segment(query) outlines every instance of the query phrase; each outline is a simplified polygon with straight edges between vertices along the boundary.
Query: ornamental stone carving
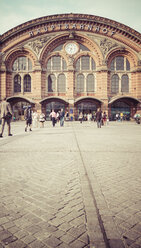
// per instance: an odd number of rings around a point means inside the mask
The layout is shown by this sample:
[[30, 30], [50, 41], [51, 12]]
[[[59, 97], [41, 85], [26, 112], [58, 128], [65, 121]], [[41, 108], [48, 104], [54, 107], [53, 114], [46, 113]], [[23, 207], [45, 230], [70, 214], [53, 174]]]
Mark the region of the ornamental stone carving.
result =
[[48, 37], [42, 37], [32, 41], [29, 42], [25, 45], [31, 47], [34, 52], [35, 52], [37, 56], [39, 55], [46, 42], [52, 38], [53, 37], [46, 36]]
[[118, 46], [118, 44], [115, 44], [117, 43], [111, 41], [111, 40], [104, 38], [105, 39], [101, 39], [100, 42], [100, 47], [104, 55], [105, 55], [112, 49]]
[[119, 46], [118, 44], [107, 38], [103, 38], [103, 39], [100, 37], [96, 36], [92, 35], [94, 36], [88, 34], [89, 37], [99, 46], [102, 53], [105, 58], [107, 54], [107, 53], [114, 48]]

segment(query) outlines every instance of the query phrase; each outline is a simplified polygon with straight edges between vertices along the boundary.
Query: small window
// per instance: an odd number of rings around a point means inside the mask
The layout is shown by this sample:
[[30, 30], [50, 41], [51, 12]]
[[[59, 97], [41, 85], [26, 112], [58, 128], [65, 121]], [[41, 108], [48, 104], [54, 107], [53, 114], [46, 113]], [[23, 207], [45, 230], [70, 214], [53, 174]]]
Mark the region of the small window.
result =
[[87, 92], [94, 92], [94, 75], [93, 74], [89, 74], [87, 77], [87, 83], [86, 81], [87, 87]]
[[129, 71], [130, 71], [130, 64], [127, 58], [126, 61], [126, 70]]
[[24, 78], [24, 92], [31, 92], [31, 79], [30, 75], [25, 75]]
[[32, 70], [32, 63], [30, 59], [26, 57], [22, 56], [23, 57], [18, 57], [14, 62], [12, 67], [13, 71], [27, 71]]
[[123, 56], [120, 56], [116, 57], [116, 70], [124, 70], [124, 57]]
[[84, 70], [90, 70], [90, 57], [88, 56], [82, 56], [81, 59], [81, 69]]
[[56, 81], [55, 75], [52, 74], [48, 76], [48, 92], [55, 92], [55, 87], [56, 89], [55, 85]]
[[77, 77], [77, 92], [79, 93], [84, 92], [84, 75], [83, 74], [79, 74]]
[[60, 74], [58, 77], [58, 92], [66, 92], [66, 78], [64, 74]]
[[116, 74], [112, 76], [111, 85], [111, 92], [115, 94], [119, 92], [119, 79], [118, 74], [117, 76]]
[[21, 92], [21, 76], [20, 75], [16, 75], [14, 78], [14, 92], [16, 93]]
[[129, 79], [128, 75], [123, 75], [121, 79], [121, 92], [129, 92]]
[[52, 70], [61, 70], [61, 60], [60, 56], [56, 56], [52, 57]]

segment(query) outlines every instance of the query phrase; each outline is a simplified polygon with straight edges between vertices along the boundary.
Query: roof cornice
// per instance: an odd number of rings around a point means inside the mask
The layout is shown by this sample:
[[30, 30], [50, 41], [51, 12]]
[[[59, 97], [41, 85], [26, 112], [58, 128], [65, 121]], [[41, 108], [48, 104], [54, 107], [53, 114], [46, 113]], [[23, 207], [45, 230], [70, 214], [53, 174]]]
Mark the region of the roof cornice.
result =
[[141, 41], [141, 33], [140, 33], [133, 29], [123, 24], [113, 20], [106, 18], [98, 16], [85, 14], [78, 14], [71, 13], [67, 14], [60, 14], [45, 16], [31, 20], [15, 27], [12, 29], [11, 29], [2, 35], [0, 37], [0, 43], [2, 43], [10, 38], [11, 38], [16, 35], [27, 30], [31, 30], [37, 26], [37, 27], [40, 25], [45, 25], [51, 23], [59, 22], [63, 21], [67, 21], [67, 22], [71, 20], [74, 21], [79, 21], [91, 22], [94, 24], [105, 25], [109, 26], [114, 29], [120, 32], [124, 35], [129, 35], [135, 39], [139, 41]]

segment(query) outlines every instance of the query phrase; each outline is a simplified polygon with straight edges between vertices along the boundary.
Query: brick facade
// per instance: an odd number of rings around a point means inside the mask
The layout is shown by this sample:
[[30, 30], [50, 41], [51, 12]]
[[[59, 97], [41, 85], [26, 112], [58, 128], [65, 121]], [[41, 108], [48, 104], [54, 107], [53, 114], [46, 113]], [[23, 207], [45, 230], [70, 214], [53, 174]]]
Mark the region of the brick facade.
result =
[[[0, 38], [0, 99], [6, 96], [14, 109], [14, 105], [23, 102], [33, 105], [39, 111], [43, 110], [46, 114], [48, 103], [53, 104], [57, 103], [64, 104], [64, 108], [70, 112], [73, 117], [78, 115], [79, 109], [78, 104], [84, 104], [88, 101], [97, 108], [101, 107], [103, 111], [109, 112], [109, 116], [112, 112], [121, 111], [130, 112], [131, 118], [136, 111], [141, 112], [141, 34], [127, 26], [112, 20], [96, 16], [79, 14], [64, 14], [60, 15], [47, 16], [30, 21], [16, 27], [3, 34]], [[55, 91], [48, 91], [48, 78], [49, 72], [47, 68], [47, 63], [52, 56], [59, 56], [64, 59], [62, 63], [66, 62], [66, 68], [59, 73], [65, 76], [66, 84], [65, 91], [58, 90], [58, 83]], [[33, 68], [29, 71], [24, 70], [18, 71], [13, 71], [13, 64], [16, 59], [24, 57], [30, 59]], [[82, 57], [91, 57], [90, 64], [94, 61], [96, 65], [96, 69], [88, 71], [82, 70], [77, 71], [77, 61]], [[123, 57], [127, 67], [127, 59], [130, 66], [130, 70], [126, 71], [128, 69], [122, 70], [112, 71], [111, 66], [112, 60], [117, 57]], [[78, 44], [79, 50], [73, 54], [68, 54], [65, 50], [65, 44], [69, 42]], [[118, 91], [113, 93], [111, 89], [112, 81], [112, 77], [115, 73], [119, 79]], [[89, 74], [94, 76], [95, 84], [94, 90], [87, 90], [87, 79]], [[14, 83], [14, 79], [15, 75], [20, 75], [21, 81], [21, 88], [19, 92], [15, 92]], [[31, 79], [31, 89], [28, 93], [24, 87], [24, 79], [27, 73]], [[77, 88], [78, 75], [82, 74], [84, 78], [84, 89], [79, 92]], [[122, 91], [122, 78], [125, 74], [128, 78], [129, 90]], [[52, 71], [49, 74], [59, 80], [59, 74]], [[93, 111], [95, 110], [85, 106], [84, 112]]]

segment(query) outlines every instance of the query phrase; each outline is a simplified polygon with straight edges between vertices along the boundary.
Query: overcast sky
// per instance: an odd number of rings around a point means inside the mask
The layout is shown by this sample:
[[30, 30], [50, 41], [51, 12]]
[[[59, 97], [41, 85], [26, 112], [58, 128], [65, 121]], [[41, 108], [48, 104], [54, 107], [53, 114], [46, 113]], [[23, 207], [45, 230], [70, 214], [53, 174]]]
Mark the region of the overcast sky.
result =
[[141, 0], [0, 0], [0, 35], [6, 32], [12, 28], [18, 25], [33, 19], [44, 16], [56, 14], [73, 13], [90, 14], [108, 18], [124, 24], [132, 28], [141, 33]]

